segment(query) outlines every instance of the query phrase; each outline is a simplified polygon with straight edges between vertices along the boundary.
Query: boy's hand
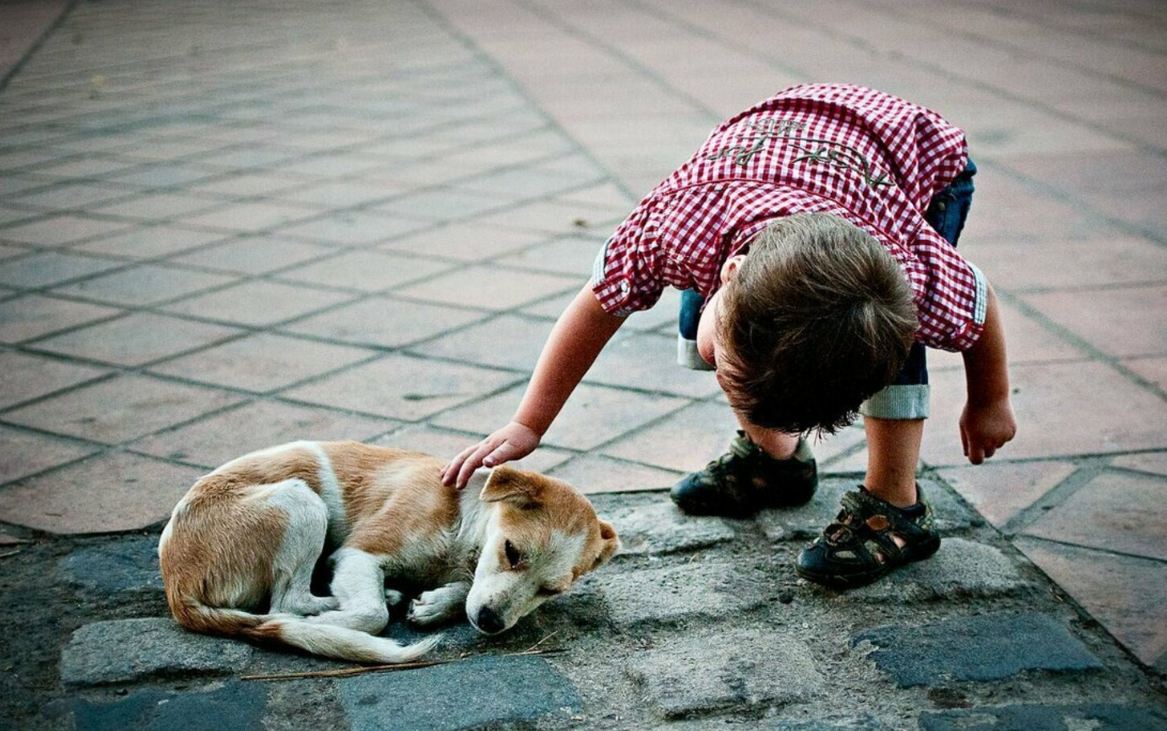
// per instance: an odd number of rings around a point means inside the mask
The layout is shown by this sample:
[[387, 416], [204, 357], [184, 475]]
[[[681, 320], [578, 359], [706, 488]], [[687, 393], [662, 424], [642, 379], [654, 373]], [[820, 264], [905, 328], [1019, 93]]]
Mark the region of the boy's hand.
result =
[[996, 450], [1012, 439], [1016, 432], [1016, 424], [1011, 406], [1007, 398], [981, 405], [975, 405], [971, 402], [966, 404], [960, 420], [960, 430], [964, 454], [972, 464], [980, 464], [986, 459], [992, 457]]
[[464, 488], [474, 471], [480, 466], [493, 467], [511, 460], [519, 459], [531, 453], [539, 444], [541, 435], [523, 424], [513, 421], [476, 444], [462, 451], [443, 469], [442, 480], [445, 485], [455, 485], [459, 489]]

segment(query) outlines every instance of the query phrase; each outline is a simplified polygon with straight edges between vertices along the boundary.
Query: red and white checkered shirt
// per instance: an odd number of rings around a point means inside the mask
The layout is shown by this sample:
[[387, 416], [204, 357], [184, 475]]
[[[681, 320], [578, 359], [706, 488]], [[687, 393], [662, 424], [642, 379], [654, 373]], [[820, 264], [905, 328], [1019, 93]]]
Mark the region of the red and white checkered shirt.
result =
[[851, 85], [823, 84], [794, 86], [721, 124], [691, 159], [649, 193], [617, 229], [597, 259], [591, 285], [600, 305], [611, 314], [626, 314], [653, 306], [665, 286], [696, 289], [707, 298], [718, 289], [720, 266], [773, 218], [803, 212], [823, 212], [840, 216], [874, 236], [899, 263], [912, 288], [920, 325], [916, 339], [929, 346], [963, 351], [977, 341], [984, 323], [986, 287], [983, 275], [927, 224], [924, 215], [933, 196], [949, 184], [968, 164], [964, 133], [933, 112], [885, 93]]

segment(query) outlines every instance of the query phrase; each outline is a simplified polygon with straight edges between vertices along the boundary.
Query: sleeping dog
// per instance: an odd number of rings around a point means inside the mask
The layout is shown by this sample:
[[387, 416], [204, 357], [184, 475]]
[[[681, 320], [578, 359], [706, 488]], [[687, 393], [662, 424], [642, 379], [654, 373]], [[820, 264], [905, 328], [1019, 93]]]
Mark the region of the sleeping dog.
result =
[[[599, 519], [585, 497], [560, 480], [500, 466], [462, 492], [440, 483], [441, 461], [423, 454], [350, 442], [295, 442], [245, 455], [202, 477], [178, 503], [160, 539], [159, 554], [168, 605], [177, 621], [189, 630], [289, 645], [323, 656], [364, 662], [395, 663], [415, 659], [436, 645], [438, 636], [407, 646], [377, 635], [388, 624], [388, 604], [402, 601], [402, 594], [384, 587], [386, 581], [434, 587], [412, 600], [407, 617], [418, 625], [434, 625], [463, 612], [477, 630], [488, 635], [503, 632], [546, 600], [567, 590], [577, 578], [607, 561], [620, 546], [612, 525]], [[326, 549], [334, 564], [330, 596], [314, 596], [309, 589], [314, 566]]]

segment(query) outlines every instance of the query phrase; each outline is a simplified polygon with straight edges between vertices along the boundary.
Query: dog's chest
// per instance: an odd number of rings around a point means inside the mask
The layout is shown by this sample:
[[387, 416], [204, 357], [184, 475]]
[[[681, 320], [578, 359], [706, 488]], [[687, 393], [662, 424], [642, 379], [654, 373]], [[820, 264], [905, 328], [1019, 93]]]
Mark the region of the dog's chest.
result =
[[465, 576], [467, 572], [465, 552], [460, 550], [454, 538], [450, 533], [444, 531], [422, 540], [412, 541], [393, 553], [383, 557], [382, 565], [387, 580], [395, 580], [423, 586], [443, 584]]

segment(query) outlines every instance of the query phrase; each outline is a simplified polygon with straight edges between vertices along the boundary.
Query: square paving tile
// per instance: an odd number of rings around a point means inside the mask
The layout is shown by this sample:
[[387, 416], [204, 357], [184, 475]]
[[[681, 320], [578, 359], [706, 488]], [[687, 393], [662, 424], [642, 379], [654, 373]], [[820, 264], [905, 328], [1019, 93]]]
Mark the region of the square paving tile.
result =
[[1030, 539], [1021, 538], [1015, 543], [1028, 557], [1145, 664], [1162, 668], [1167, 650], [1167, 625], [1164, 621], [1163, 609], [1167, 604], [1167, 565], [1160, 561], [1131, 557]]
[[102, 533], [140, 529], [166, 519], [175, 504], [200, 475], [201, 470], [125, 453], [116, 453], [92, 458], [0, 491], [0, 520], [58, 534]]
[[0, 240], [5, 240], [47, 246], [56, 246], [69, 244], [109, 234], [130, 228], [130, 224], [67, 214], [63, 214], [29, 223], [20, 224], [0, 229]]
[[283, 192], [302, 187], [308, 183], [310, 179], [300, 176], [279, 175], [266, 172], [253, 172], [250, 173], [196, 183], [186, 187], [190, 191], [233, 196], [280, 196]]
[[179, 221], [189, 225], [219, 229], [227, 231], [253, 232], [272, 228], [291, 221], [307, 218], [316, 214], [313, 210], [298, 205], [277, 203], [262, 201], [249, 201], [227, 205], [204, 213], [183, 216]]
[[676, 472], [686, 473], [701, 469], [710, 461], [725, 452], [738, 427], [737, 422], [731, 410], [723, 404], [712, 402], [701, 402], [685, 407], [654, 424], [604, 449], [604, 455], [647, 464]]
[[374, 355], [373, 351], [346, 346], [326, 344], [271, 334], [262, 333], [236, 340], [153, 366], [151, 371], [211, 384], [262, 392], [272, 391], [320, 374], [346, 366]]
[[619, 334], [608, 343], [584, 378], [584, 382], [634, 388], [695, 398], [700, 398], [716, 394], [721, 390], [712, 372], [692, 370], [676, 364], [676, 336], [631, 331], [627, 334]]
[[118, 314], [123, 310], [93, 304], [83, 303], [34, 294], [0, 302], [0, 342], [14, 343], [39, 337]]
[[1164, 315], [1167, 311], [1167, 285], [1141, 286], [1022, 295], [1024, 300], [1050, 318], [1106, 353], [1120, 357], [1167, 354], [1167, 329], [1164, 325]]
[[553, 325], [551, 321], [511, 315], [504, 315], [485, 320], [476, 325], [415, 347], [411, 351], [441, 358], [530, 372], [535, 364]]
[[279, 200], [325, 208], [346, 208], [363, 205], [376, 201], [382, 201], [401, 194], [405, 189], [401, 186], [395, 185], [384, 182], [351, 182], [342, 180], [318, 182], [278, 193], [275, 197]]
[[152, 264], [141, 264], [109, 274], [94, 277], [54, 290], [55, 293], [123, 305], [149, 305], [174, 299], [232, 282], [236, 277]]
[[[1167, 423], [1167, 407], [1158, 396], [1132, 383], [1119, 373], [1103, 363], [1077, 361], [1062, 363], [1016, 365], [1009, 370], [1014, 393], [1012, 400], [1018, 427], [1017, 437], [1002, 448], [993, 459], [1006, 460], [1070, 456], [1167, 447], [1167, 434], [1160, 425]], [[965, 397], [965, 377], [960, 370], [944, 370], [932, 374], [932, 415], [925, 430], [922, 457], [931, 466], [965, 464], [960, 441], [958, 424]]]
[[1073, 463], [1065, 461], [1043, 461], [1026, 463], [996, 464], [990, 463], [940, 470], [940, 476], [993, 525], [1000, 528], [1075, 472], [1077, 468]]
[[1167, 390], [1167, 357], [1154, 357], [1131, 359], [1122, 361], [1123, 365], [1151, 383], [1156, 385], [1163, 390]]
[[258, 280], [250, 280], [227, 288], [167, 305], [166, 309], [171, 312], [227, 322], [253, 326], [266, 326], [301, 316], [350, 299], [350, 295], [322, 290], [305, 286]]
[[308, 385], [298, 387], [282, 394], [287, 398], [403, 420], [418, 420], [502, 387], [518, 379], [512, 374], [463, 365], [450, 364], [401, 355], [391, 354], [384, 358]]
[[0, 426], [0, 484], [4, 484], [95, 453], [99, 448], [94, 446], [5, 426]]
[[254, 237], [228, 240], [222, 243], [172, 258], [170, 261], [222, 271], [256, 275], [310, 261], [334, 251], [328, 247], [261, 235]]
[[165, 431], [132, 444], [131, 449], [161, 457], [192, 463], [212, 468], [251, 451], [297, 440], [350, 440], [363, 441], [394, 428], [398, 423], [384, 419], [348, 414], [330, 409], [260, 400], [221, 412], [174, 430]]
[[400, 284], [424, 278], [451, 268], [449, 264], [421, 256], [413, 257], [375, 251], [351, 251], [341, 255], [282, 272], [278, 276], [283, 279], [340, 288], [371, 292], [382, 291]]
[[130, 199], [97, 206], [90, 206], [89, 211], [97, 214], [128, 218], [141, 219], [150, 221], [185, 216], [194, 212], [223, 206], [225, 201], [221, 199], [174, 192], [151, 193]]
[[374, 297], [295, 322], [282, 328], [288, 332], [299, 333], [352, 344], [394, 348], [430, 338], [448, 330], [460, 327], [483, 317], [483, 313], [464, 309], [398, 300], [385, 297]]
[[0, 410], [104, 375], [107, 370], [89, 366], [65, 362], [45, 357], [5, 351], [0, 353], [0, 373], [4, 374], [0, 386]]
[[406, 219], [399, 216], [392, 216], [362, 212], [346, 212], [334, 214], [307, 222], [281, 227], [278, 233], [304, 239], [347, 246], [364, 246], [373, 244], [432, 226], [432, 222]]
[[92, 275], [124, 265], [124, 263], [112, 260], [47, 251], [12, 260], [6, 261], [0, 271], [0, 283], [14, 287], [30, 289], [39, 288]]
[[196, 322], [149, 313], [135, 313], [127, 316], [47, 338], [36, 343], [37, 349], [88, 359], [128, 366], [140, 365], [226, 339], [241, 332], [237, 329], [211, 324]]
[[1167, 542], [1163, 535], [1163, 526], [1167, 525], [1167, 509], [1162, 500], [1167, 490], [1167, 482], [1159, 477], [1139, 475], [1122, 472], [1107, 472], [1093, 478], [1058, 506], [1046, 512], [1025, 530], [1026, 534], [1069, 543], [1167, 561]]
[[566, 237], [533, 247], [512, 255], [497, 260], [500, 265], [545, 271], [576, 276], [585, 281], [591, 275], [593, 264], [605, 240], [594, 237]]
[[500, 209], [508, 204], [491, 196], [455, 190], [433, 190], [407, 194], [393, 199], [385, 203], [375, 206], [375, 210], [393, 214], [398, 214], [422, 217], [443, 221], [452, 221], [473, 218], [483, 213]]
[[1142, 238], [1125, 235], [1114, 235], [1105, 237], [1077, 238], [1052, 238], [1035, 241], [1006, 240], [998, 243], [970, 240], [970, 250], [975, 251], [975, 260], [994, 285], [1009, 290], [1047, 288], [1062, 288], [1144, 283], [1158, 278], [1151, 273], [1167, 271], [1167, 251], [1161, 246]]
[[[584, 493], [607, 493], [670, 488], [683, 474], [596, 455], [584, 455], [552, 470], [550, 475], [569, 483]], [[660, 494], [660, 500], [667, 500], [666, 495]]]
[[42, 187], [24, 190], [10, 199], [14, 204], [59, 212], [79, 210], [91, 206], [122, 199], [140, 192], [140, 188], [132, 186], [93, 182], [72, 181], [59, 183], [50, 187]]
[[141, 226], [71, 247], [73, 251], [137, 258], [153, 258], [166, 256], [224, 239], [225, 234], [221, 232], [198, 231], [167, 225]]
[[[605, 387], [581, 384], [575, 391], [543, 439], [543, 444], [588, 451], [686, 405], [686, 400], [671, 397], [646, 395]], [[434, 425], [473, 432], [489, 433], [506, 424], [518, 406], [525, 387], [520, 385], [477, 403], [456, 409], [431, 419]]]
[[482, 265], [472, 265], [419, 284], [398, 289], [394, 293], [401, 296], [449, 304], [496, 310], [511, 309], [559, 293], [580, 288], [583, 284], [580, 278], [527, 272]]
[[476, 223], [457, 223], [426, 230], [391, 240], [380, 245], [378, 249], [398, 251], [411, 254], [426, 253], [445, 258], [467, 261], [492, 261], [503, 255], [546, 239], [546, 234], [493, 227], [481, 226]]
[[238, 396], [221, 391], [175, 383], [142, 376], [123, 375], [18, 409], [5, 414], [5, 421], [65, 435], [112, 444], [121, 443], [188, 420], [238, 401]]
[[599, 233], [608, 233], [619, 220], [617, 216], [596, 218], [594, 211], [589, 211], [587, 215], [583, 214], [578, 206], [560, 204], [547, 201], [540, 201], [479, 218], [482, 224], [502, 226], [520, 229], [565, 234], [592, 231]]

